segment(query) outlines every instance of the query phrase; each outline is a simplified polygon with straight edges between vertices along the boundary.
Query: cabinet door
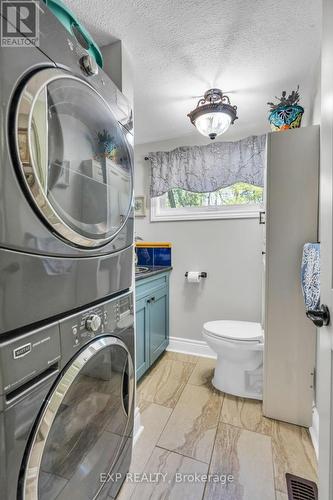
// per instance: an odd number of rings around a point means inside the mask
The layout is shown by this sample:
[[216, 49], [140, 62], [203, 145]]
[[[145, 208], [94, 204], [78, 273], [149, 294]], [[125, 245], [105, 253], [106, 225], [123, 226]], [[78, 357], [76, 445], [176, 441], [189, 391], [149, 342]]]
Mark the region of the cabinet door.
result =
[[148, 327], [149, 325], [147, 297], [141, 299], [136, 302], [136, 371], [137, 381], [145, 372], [149, 366], [149, 348], [148, 341], [149, 343]]
[[150, 354], [150, 364], [152, 364], [166, 348], [169, 342], [168, 311], [169, 307], [168, 300], [168, 287], [164, 285], [164, 287], [154, 292], [149, 299], [149, 332], [150, 340], [149, 338]]

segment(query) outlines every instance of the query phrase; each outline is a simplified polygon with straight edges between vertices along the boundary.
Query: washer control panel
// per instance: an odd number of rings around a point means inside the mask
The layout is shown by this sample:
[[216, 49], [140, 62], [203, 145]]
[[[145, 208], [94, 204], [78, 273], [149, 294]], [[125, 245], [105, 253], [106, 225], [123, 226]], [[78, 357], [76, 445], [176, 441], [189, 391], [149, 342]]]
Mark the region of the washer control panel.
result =
[[60, 332], [62, 345], [66, 346], [66, 351], [80, 348], [95, 337], [104, 333], [111, 334], [119, 329], [121, 334], [121, 330], [133, 326], [133, 298], [131, 292], [126, 295], [113, 299], [74, 315], [60, 322]]
[[87, 330], [93, 332], [97, 332], [100, 327], [102, 323], [102, 321], [101, 317], [97, 314], [93, 313], [94, 314], [90, 314], [86, 320], [85, 325]]
[[117, 327], [115, 319], [109, 320], [108, 315], [105, 310], [104, 304], [77, 315], [72, 323], [71, 327], [74, 344], [78, 346], [92, 339], [96, 336], [105, 332], [112, 333]]

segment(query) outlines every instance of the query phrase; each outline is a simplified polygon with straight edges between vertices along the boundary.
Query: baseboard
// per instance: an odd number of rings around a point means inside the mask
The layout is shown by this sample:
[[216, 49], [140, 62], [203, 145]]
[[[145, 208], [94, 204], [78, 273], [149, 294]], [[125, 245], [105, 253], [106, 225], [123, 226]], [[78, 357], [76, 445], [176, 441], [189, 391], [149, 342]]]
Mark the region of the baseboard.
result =
[[314, 406], [312, 410], [312, 425], [309, 429], [310, 434], [313, 446], [314, 446], [315, 451], [318, 461], [319, 451], [319, 415], [316, 406]]
[[133, 445], [134, 447], [137, 441], [144, 429], [144, 428], [141, 424], [141, 422], [140, 411], [138, 407], [136, 407], [134, 413], [134, 418], [133, 437]]
[[195, 355], [210, 358], [216, 358], [216, 355], [212, 349], [208, 345], [205, 341], [192, 340], [183, 338], [175, 337], [170, 337], [168, 346], [167, 351], [177, 352], [187, 354]]

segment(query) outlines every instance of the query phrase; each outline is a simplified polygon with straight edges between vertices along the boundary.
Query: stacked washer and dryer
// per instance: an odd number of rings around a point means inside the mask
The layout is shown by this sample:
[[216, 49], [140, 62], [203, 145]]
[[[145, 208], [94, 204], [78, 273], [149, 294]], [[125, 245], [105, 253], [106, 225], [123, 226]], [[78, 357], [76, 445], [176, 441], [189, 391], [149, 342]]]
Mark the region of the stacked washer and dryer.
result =
[[133, 238], [132, 125], [130, 105], [89, 53], [81, 32], [70, 34], [46, 6], [40, 1], [40, 47], [1, 47], [1, 68], [0, 266], [0, 489], [3, 500], [82, 500], [115, 498], [131, 460], [134, 401], [134, 341], [132, 281]]

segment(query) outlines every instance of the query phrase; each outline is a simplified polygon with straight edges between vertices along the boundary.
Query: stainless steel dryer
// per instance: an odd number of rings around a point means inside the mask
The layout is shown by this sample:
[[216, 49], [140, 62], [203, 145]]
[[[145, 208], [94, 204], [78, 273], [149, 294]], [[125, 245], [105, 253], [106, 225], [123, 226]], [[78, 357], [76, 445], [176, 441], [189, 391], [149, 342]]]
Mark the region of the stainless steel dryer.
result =
[[1, 108], [0, 229], [0, 333], [14, 331], [62, 315], [66, 312], [130, 288], [132, 275], [133, 211], [132, 205], [133, 191], [133, 145], [131, 110], [127, 101], [108, 77], [97, 65], [82, 45], [82, 40], [69, 33], [43, 3], [39, 1], [40, 23], [40, 47], [0, 47], [1, 71], [0, 78]]
[[128, 470], [131, 458], [134, 402], [134, 369], [133, 296], [129, 293], [121, 296], [18, 337], [0, 343], [0, 489], [2, 500], [85, 500], [115, 498]]

